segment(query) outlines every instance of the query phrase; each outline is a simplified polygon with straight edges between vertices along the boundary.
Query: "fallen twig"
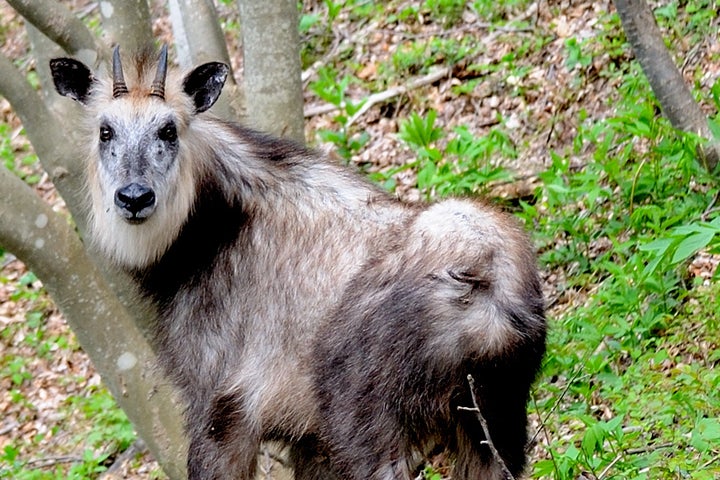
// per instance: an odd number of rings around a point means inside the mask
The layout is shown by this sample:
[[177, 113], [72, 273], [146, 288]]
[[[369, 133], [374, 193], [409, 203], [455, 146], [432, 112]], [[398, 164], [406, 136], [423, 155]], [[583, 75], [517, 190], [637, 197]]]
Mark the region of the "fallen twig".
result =
[[100, 480], [109, 480], [117, 478], [121, 478], [120, 473], [124, 465], [131, 460], [137, 455], [147, 450], [146, 444], [141, 439], [137, 439], [133, 444], [129, 446], [126, 450], [116, 457], [114, 461], [106, 471], [102, 473], [99, 477]]
[[73, 456], [60, 456], [56, 457], [42, 458], [33, 459], [29, 460], [26, 464], [28, 466], [33, 466], [39, 468], [44, 468], [54, 466], [58, 464], [69, 463], [78, 463], [83, 461], [83, 457]]
[[[4, 435], [11, 432], [19, 427], [19, 423], [14, 421], [0, 429], [0, 436]], [[2, 266], [3, 269], [13, 261], [17, 259], [10, 254], [6, 253], [7, 258], [8, 257]]]
[[431, 84], [445, 77], [449, 77], [452, 71], [452, 66], [444, 66], [422, 77], [410, 81], [407, 84], [391, 88], [383, 92], [371, 95], [355, 113], [349, 119], [347, 124], [348, 128], [373, 106], [376, 104], [384, 102], [396, 96], [404, 94], [411, 90], [427, 85]]
[[[404, 85], [396, 86], [384, 91], [369, 96], [358, 110], [348, 121], [347, 126], [351, 125], [356, 121], [374, 105], [388, 100], [396, 96], [406, 93], [411, 90], [430, 84], [450, 75], [453, 67], [445, 66], [433, 71], [426, 75], [412, 80]], [[306, 108], [304, 112], [304, 117], [307, 118], [332, 112], [339, 109], [342, 105], [328, 104], [324, 104], [318, 106]]]

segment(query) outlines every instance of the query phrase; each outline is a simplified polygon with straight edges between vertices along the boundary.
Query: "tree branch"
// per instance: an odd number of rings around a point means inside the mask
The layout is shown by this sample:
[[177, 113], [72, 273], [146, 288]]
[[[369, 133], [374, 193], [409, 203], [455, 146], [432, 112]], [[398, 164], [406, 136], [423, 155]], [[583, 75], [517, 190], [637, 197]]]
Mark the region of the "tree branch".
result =
[[43, 103], [47, 106], [55, 105], [62, 97], [56, 94], [49, 64], [50, 59], [65, 56], [62, 48], [50, 40], [45, 34], [30, 23], [26, 23], [25, 27], [27, 34], [35, 60], [35, 71], [37, 72], [40, 82]]
[[452, 67], [446, 66], [433, 71], [422, 77], [411, 80], [407, 84], [394, 87], [382, 92], [371, 95], [359, 109], [349, 119], [346, 125], [346, 128], [353, 124], [373, 106], [378, 103], [382, 103], [396, 96], [404, 94], [413, 89], [419, 88], [433, 83], [445, 77], [449, 77], [452, 71]]
[[136, 52], [152, 46], [154, 42], [152, 31], [151, 18], [147, 0], [105, 0], [100, 3], [100, 11], [104, 28], [112, 45], [121, 44], [124, 50], [130, 52]]
[[185, 443], [178, 408], [166, 382], [157, 375], [155, 357], [150, 347], [86, 253], [75, 232], [64, 217], [56, 213], [19, 179], [3, 167], [0, 171], [0, 244], [22, 259], [38, 276], [67, 320], [83, 349], [87, 353], [120, 406], [126, 413], [170, 478], [184, 478]]
[[210, 61], [219, 61], [230, 65], [230, 59], [226, 44], [224, 35], [217, 19], [217, 14], [213, 2], [209, 0], [171, 0], [169, 4], [172, 18], [173, 30], [180, 63], [183, 68], [188, 69], [198, 64]]
[[76, 55], [82, 50], [96, 51], [98, 49], [95, 39], [89, 29], [69, 10], [59, 2], [47, 0], [6, 0], [18, 13], [69, 54]]
[[[7, 57], [0, 53], [0, 94], [8, 100], [26, 128], [27, 135], [46, 133], [48, 128], [53, 126], [53, 117], [49, 110], [35, 91]], [[32, 137], [30, 141], [34, 143]]]
[[[369, 96], [358, 110], [348, 121], [347, 127], [352, 125], [373, 106], [386, 101], [396, 96], [404, 94], [414, 89], [428, 85], [450, 75], [453, 67], [445, 66], [432, 71], [424, 76], [412, 79], [403, 85], [392, 87], [384, 91], [373, 94]], [[326, 103], [309, 107], [303, 113], [306, 118], [328, 113], [338, 110], [341, 106], [333, 104]]]
[[69, 129], [71, 125], [61, 124], [30, 85], [7, 57], [0, 53], [0, 92], [9, 102], [22, 121], [27, 135], [47, 172], [65, 200], [82, 230], [85, 225], [85, 216], [81, 207], [83, 203], [81, 161], [78, 157], [75, 145], [72, 141], [73, 135]]

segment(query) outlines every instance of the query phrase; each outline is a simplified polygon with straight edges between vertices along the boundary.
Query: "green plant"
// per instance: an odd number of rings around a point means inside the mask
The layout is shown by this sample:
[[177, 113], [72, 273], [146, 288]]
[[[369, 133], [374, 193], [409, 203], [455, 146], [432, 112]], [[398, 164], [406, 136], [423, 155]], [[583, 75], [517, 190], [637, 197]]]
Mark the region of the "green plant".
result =
[[417, 188], [428, 197], [452, 195], [464, 195], [481, 191], [489, 184], [510, 179], [510, 173], [502, 167], [493, 164], [492, 160], [496, 155], [501, 158], [514, 158], [517, 153], [508, 135], [499, 129], [492, 129], [486, 136], [474, 137], [466, 127], [457, 127], [453, 135], [447, 140], [444, 131], [435, 125], [437, 114], [431, 109], [424, 118], [413, 112], [410, 118], [401, 122], [398, 134], [398, 138], [407, 144], [415, 153], [417, 157], [415, 161], [401, 167], [375, 174], [371, 177], [389, 189], [395, 188], [391, 177], [402, 170], [413, 169], [417, 171]]
[[585, 51], [583, 42], [579, 42], [574, 38], [570, 38], [565, 41], [565, 46], [567, 51], [566, 66], [568, 69], [572, 69], [577, 66], [586, 67], [590, 65], [592, 61], [592, 55]]
[[[91, 387], [74, 396], [64, 405], [59, 401], [60, 409], [50, 418], [40, 416], [46, 429], [30, 436], [26, 434], [5, 439], [0, 454], [0, 478], [11, 478], [21, 480], [40, 480], [60, 478], [91, 479], [107, 468], [106, 462], [117, 453], [127, 449], [135, 438], [132, 426], [106, 390], [99, 387]], [[46, 293], [33, 272], [25, 272], [17, 278], [7, 278], [4, 268], [0, 273], [0, 281], [10, 303], [24, 306], [23, 320], [3, 324], [0, 340], [0, 377], [8, 380], [8, 389], [2, 397], [5, 413], [22, 425], [31, 424], [37, 420], [39, 410], [49, 408], [38, 403], [36, 391], [47, 388], [45, 375], [36, 376], [36, 372], [45, 372], [52, 363], [62, 363], [62, 358], [73, 359], [79, 347], [69, 334], [57, 331], [57, 325], [51, 328], [48, 324], [49, 316], [53, 311]], [[73, 460], [44, 466], [42, 449], [45, 444], [54, 442], [53, 438], [86, 426], [74, 436], [68, 436], [62, 441], [61, 455]], [[73, 372], [57, 377], [57, 387], [62, 390], [65, 384], [72, 385], [86, 380], [76, 378]], [[58, 375], [65, 367], [57, 369], [53, 375]], [[0, 261], [5, 265], [5, 259], [0, 256]]]
[[335, 144], [339, 155], [347, 161], [368, 142], [369, 136], [367, 132], [355, 133], [349, 123], [350, 119], [362, 106], [364, 101], [354, 103], [347, 97], [346, 92], [348, 87], [352, 81], [347, 75], [337, 82], [335, 70], [328, 68], [322, 68], [318, 73], [318, 79], [309, 86], [320, 98], [337, 107], [339, 113], [335, 115], [334, 121], [338, 126], [337, 130], [329, 129], [319, 130], [318, 135], [322, 140]]
[[424, 0], [424, 7], [429, 10], [431, 17], [446, 27], [452, 26], [459, 21], [466, 6], [466, 0]]
[[0, 124], [0, 158], [4, 167], [17, 175], [27, 183], [32, 185], [38, 183], [40, 179], [38, 171], [38, 159], [36, 155], [26, 152], [24, 148], [22, 152], [16, 152], [10, 140], [11, 137], [8, 124]]
[[491, 0], [474, 0], [471, 5], [472, 9], [484, 20], [490, 22], [500, 25], [504, 24], [506, 20], [510, 19], [516, 12], [525, 10], [530, 2], [527, 0], [506, 0], [502, 2], [498, 2]]
[[442, 480], [442, 475], [433, 469], [432, 466], [426, 466], [423, 471], [422, 474], [422, 478], [426, 480]]
[[[564, 422], [570, 422], [572, 443], [548, 440], [549, 458], [534, 464], [534, 478], [572, 479], [585, 470], [600, 478], [674, 478], [671, 472], [687, 471], [688, 465], [705, 464], [704, 478], [714, 478], [712, 450], [720, 447], [714, 424], [697, 420], [720, 415], [717, 400], [709, 400], [706, 391], [719, 377], [704, 359], [682, 366], [683, 358], [691, 354], [684, 342], [684, 311], [706, 294], [685, 282], [683, 264], [705, 247], [713, 251], [719, 222], [712, 214], [702, 221], [713, 195], [701, 186], [692, 190], [685, 188], [691, 182], [702, 186], [712, 181], [695, 160], [696, 138], [675, 132], [666, 121], [657, 118], [654, 102], [646, 98], [644, 87], [630, 86], [621, 89], [624, 97], [613, 118], [584, 125], [578, 133], [577, 151], [593, 147], [593, 159], [581, 169], [573, 169], [565, 156], [555, 153], [551, 167], [541, 174], [540, 205], [524, 204], [520, 215], [538, 231], [545, 269], [559, 268], [571, 274], [564, 287], [585, 297], [583, 306], [567, 311], [556, 323], [549, 340], [550, 357], [545, 363], [544, 378], [556, 378], [554, 385], [541, 382], [539, 397], [552, 399], [537, 405], [538, 412], [556, 411], [555, 415], [545, 417], [545, 428], [553, 431]], [[699, 307], [695, 313], [704, 323], [719, 316], [713, 302]], [[701, 326], [689, 318], [698, 338], [713, 337], [713, 322]], [[591, 294], [582, 293], [592, 284]]]
[[383, 71], [387, 75], [411, 76], [427, 72], [430, 66], [441, 64], [447, 64], [451, 65], [471, 56], [483, 47], [469, 38], [464, 36], [460, 41], [452, 38], [433, 38], [426, 40], [409, 41], [399, 46], [391, 56], [392, 70], [388, 73], [386, 67]]

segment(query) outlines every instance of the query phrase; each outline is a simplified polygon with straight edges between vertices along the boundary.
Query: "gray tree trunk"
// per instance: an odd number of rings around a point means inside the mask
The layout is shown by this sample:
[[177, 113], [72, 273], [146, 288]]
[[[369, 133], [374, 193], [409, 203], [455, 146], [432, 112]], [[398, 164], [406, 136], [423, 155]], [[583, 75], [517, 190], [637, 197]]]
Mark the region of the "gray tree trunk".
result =
[[694, 99], [682, 76], [668, 52], [652, 11], [645, 0], [613, 0], [628, 40], [660, 104], [665, 115], [675, 128], [698, 135], [710, 141], [698, 151], [701, 162], [708, 170], [713, 171], [717, 165], [719, 156], [718, 143], [714, 140], [708, 125], [706, 117]]
[[152, 45], [153, 41], [151, 20], [147, 0], [102, 0], [99, 4], [104, 29], [108, 36], [109, 44], [114, 45], [120, 44], [127, 51], [139, 51]]
[[297, 2], [293, 0], [238, 0], [242, 25], [244, 73], [244, 86], [247, 114], [250, 123], [257, 129], [304, 143], [303, 95], [301, 81], [301, 68]]

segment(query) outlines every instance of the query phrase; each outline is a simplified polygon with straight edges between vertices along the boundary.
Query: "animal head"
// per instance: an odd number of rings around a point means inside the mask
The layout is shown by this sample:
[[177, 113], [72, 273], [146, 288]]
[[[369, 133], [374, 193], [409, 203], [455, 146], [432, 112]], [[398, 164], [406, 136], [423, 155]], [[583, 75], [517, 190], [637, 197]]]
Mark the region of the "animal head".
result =
[[138, 55], [124, 67], [118, 47], [114, 49], [111, 73], [97, 76], [84, 64], [72, 58], [58, 58], [50, 61], [51, 72], [57, 92], [82, 104], [87, 112], [86, 138], [88, 183], [92, 203], [91, 227], [94, 239], [115, 259], [131, 267], [141, 267], [157, 259], [175, 238], [169, 232], [177, 234], [192, 207], [195, 194], [193, 167], [183, 154], [192, 148], [188, 133], [195, 115], [209, 109], [218, 99], [228, 73], [228, 66], [215, 62], [203, 64], [179, 79], [167, 67], [167, 46], [163, 46], [157, 62], [153, 62], [147, 54]]

